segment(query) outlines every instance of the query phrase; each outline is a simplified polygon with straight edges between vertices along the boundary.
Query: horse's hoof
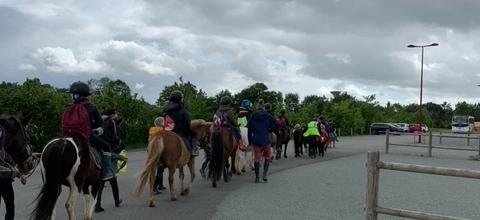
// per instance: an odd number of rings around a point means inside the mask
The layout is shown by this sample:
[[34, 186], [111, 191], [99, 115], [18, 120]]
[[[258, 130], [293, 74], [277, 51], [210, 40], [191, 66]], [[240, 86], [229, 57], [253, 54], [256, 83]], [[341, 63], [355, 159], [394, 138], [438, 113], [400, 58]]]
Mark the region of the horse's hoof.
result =
[[177, 201], [177, 198], [176, 197], [172, 197], [171, 200], [172, 201]]
[[244, 169], [242, 169], [241, 172], [245, 173], [247, 171]]
[[217, 185], [214, 181], [212, 184], [213, 189], [214, 188], [218, 187], [217, 186]]
[[156, 207], [155, 202], [152, 201], [148, 203], [150, 204], [147, 206], [151, 207], [155, 207], [155, 205]]
[[183, 196], [188, 195], [190, 190], [188, 189], [186, 189], [182, 191], [181, 194]]

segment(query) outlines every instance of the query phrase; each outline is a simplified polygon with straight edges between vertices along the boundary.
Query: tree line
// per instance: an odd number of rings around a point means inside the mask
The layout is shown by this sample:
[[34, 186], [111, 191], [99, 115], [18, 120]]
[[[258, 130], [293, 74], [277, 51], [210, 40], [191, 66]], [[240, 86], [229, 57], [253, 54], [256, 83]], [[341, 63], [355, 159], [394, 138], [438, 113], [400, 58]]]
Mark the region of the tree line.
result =
[[[126, 134], [125, 143], [129, 146], [145, 146], [148, 138], [148, 129], [152, 124], [154, 118], [163, 114], [162, 110], [173, 90], [180, 90], [184, 95], [184, 103], [192, 119], [198, 118], [210, 120], [217, 108], [220, 98], [224, 96], [230, 96], [234, 101], [236, 110], [243, 99], [248, 99], [254, 102], [260, 98], [272, 104], [276, 116], [284, 108], [291, 124], [304, 124], [311, 120], [314, 114], [321, 114], [330, 121], [335, 122], [338, 129], [356, 134], [368, 134], [370, 124], [374, 122], [397, 122], [414, 123], [418, 121], [418, 104], [403, 105], [389, 102], [384, 106], [380, 105], [374, 94], [359, 99], [345, 92], [332, 92], [332, 96], [328, 98], [324, 95], [307, 95], [302, 101], [297, 93], [290, 91], [284, 93], [280, 91], [271, 91], [264, 83], [255, 83], [235, 94], [228, 90], [223, 90], [212, 96], [208, 96], [205, 91], [188, 81], [181, 79], [171, 85], [166, 86], [159, 92], [159, 96], [155, 104], [148, 103], [136, 93], [132, 92], [130, 88], [124, 81], [106, 78], [88, 80], [92, 93], [91, 102], [95, 104], [100, 111], [111, 108], [116, 108], [123, 120], [123, 127]], [[14, 115], [20, 112], [27, 114], [32, 114], [33, 118], [27, 129], [32, 145], [38, 150], [51, 139], [60, 135], [60, 122], [64, 107], [70, 100], [67, 88], [56, 88], [35, 78], [26, 80], [23, 84], [6, 82], [0, 83], [0, 114], [7, 114]], [[454, 109], [447, 101], [439, 104], [429, 102], [424, 105], [424, 121], [429, 127], [442, 128], [450, 128], [452, 115], [470, 115], [480, 119], [480, 103], [472, 104], [464, 102], [457, 102]]]

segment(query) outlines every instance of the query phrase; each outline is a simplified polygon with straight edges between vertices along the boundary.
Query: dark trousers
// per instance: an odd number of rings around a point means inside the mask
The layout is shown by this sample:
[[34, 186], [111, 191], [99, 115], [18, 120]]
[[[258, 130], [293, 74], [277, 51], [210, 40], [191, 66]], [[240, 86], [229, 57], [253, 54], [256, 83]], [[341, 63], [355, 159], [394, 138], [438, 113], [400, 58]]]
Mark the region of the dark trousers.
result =
[[12, 184], [12, 180], [0, 179], [0, 204], [2, 198], [4, 202], [6, 207], [6, 209], [5, 220], [13, 220], [14, 218], [15, 212], [14, 197], [14, 193]]
[[157, 170], [156, 176], [154, 184], [154, 189], [161, 189], [159, 188], [164, 187], [163, 182], [163, 173], [165, 168], [164, 167], [162, 164], [159, 164]]
[[[117, 179], [116, 177], [115, 177], [108, 180], [106, 180], [111, 183], [110, 184], [112, 188], [112, 192], [115, 203], [115, 206], [118, 206], [119, 202], [119, 189]], [[97, 197], [97, 201], [96, 205], [97, 207], [101, 207], [101, 202], [103, 191], [105, 184], [106, 181], [104, 181], [103, 181], [101, 186], [98, 192]]]
[[309, 156], [312, 157], [316, 157], [317, 149], [318, 146], [316, 145], [318, 144], [317, 141], [317, 136], [309, 136], [306, 138], [309, 146]]

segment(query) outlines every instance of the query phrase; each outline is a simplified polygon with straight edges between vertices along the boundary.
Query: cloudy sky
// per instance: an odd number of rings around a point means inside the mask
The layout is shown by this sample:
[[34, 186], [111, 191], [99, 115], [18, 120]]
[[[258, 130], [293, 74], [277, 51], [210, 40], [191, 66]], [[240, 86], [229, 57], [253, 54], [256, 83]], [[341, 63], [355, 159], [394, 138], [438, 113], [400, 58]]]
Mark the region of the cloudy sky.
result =
[[225, 88], [236, 92], [256, 82], [263, 82], [272, 90], [297, 93], [302, 97], [309, 94], [329, 95], [332, 90], [345, 91], [358, 97], [375, 94], [380, 102], [418, 103], [420, 74], [420, 49], [406, 48], [408, 44], [422, 45], [437, 42], [440, 46], [425, 49], [424, 64], [424, 101], [455, 103], [459, 100], [478, 102], [480, 78], [480, 1], [415, 0], [313, 0], [295, 1], [273, 0], [258, 1], [238, 0], [81, 0], [44, 0], [40, 1], [0, 0], [0, 80], [21, 82], [28, 78], [36, 77], [57, 87], [67, 87], [71, 82], [105, 76], [126, 81], [132, 89], [153, 103], [163, 87], [171, 84], [181, 76], [212, 95]]

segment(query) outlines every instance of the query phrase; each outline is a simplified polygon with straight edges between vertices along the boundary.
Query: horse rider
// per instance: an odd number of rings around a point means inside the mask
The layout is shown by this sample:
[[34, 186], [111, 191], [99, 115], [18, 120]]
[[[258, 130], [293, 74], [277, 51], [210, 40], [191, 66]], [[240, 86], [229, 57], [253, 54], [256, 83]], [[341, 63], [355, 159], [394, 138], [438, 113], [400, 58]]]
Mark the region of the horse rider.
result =
[[[162, 190], [166, 189], [163, 184], [163, 175], [165, 167], [164, 166], [160, 161], [157, 168], [157, 171], [153, 189], [155, 194], [159, 194], [162, 193]], [[154, 127], [150, 127], [149, 132], [149, 142], [150, 142], [152, 138], [159, 134], [161, 132], [165, 130], [164, 123], [165, 125], [164, 117], [156, 117], [154, 121]]]
[[246, 99], [243, 99], [239, 108], [238, 118], [237, 119], [237, 123], [239, 127], [247, 127], [248, 123], [248, 121], [252, 116], [252, 112], [251, 107], [252, 109], [252, 103], [250, 100]]
[[[220, 99], [220, 104], [218, 109], [214, 116], [214, 126], [220, 126], [229, 128], [230, 131], [235, 138], [237, 142], [237, 148], [243, 151], [245, 150], [245, 146], [241, 137], [241, 133], [238, 125], [237, 124], [237, 120], [234, 119], [233, 113], [231, 107], [232, 101], [230, 97], [226, 96], [225, 96]], [[218, 118], [217, 120], [215, 119]]]
[[[191, 121], [188, 113], [184, 107], [182, 103], [183, 96], [181, 92], [176, 90], [171, 93], [168, 104], [164, 107], [165, 127], [171, 128], [173, 132], [177, 133], [182, 139], [190, 152], [192, 156], [199, 156], [199, 150], [197, 145], [197, 141], [195, 136], [192, 132], [190, 128]], [[172, 121], [174, 125], [172, 127]]]
[[[102, 114], [103, 124], [106, 125], [111, 122], [113, 126], [113, 133], [111, 137], [107, 137], [105, 131], [101, 136], [104, 140], [115, 146], [119, 145], [121, 141], [118, 131], [118, 122], [117, 124], [118, 115], [115, 109], [106, 109]], [[112, 192], [114, 199], [115, 207], [120, 207], [123, 201], [123, 200], [119, 198], [119, 188], [116, 176], [108, 180], [112, 188]], [[103, 191], [106, 182], [102, 182], [102, 184], [98, 192], [97, 197], [97, 201], [95, 207], [95, 212], [101, 212], [105, 210], [101, 206], [101, 202]], [[128, 159], [118, 154], [112, 152], [112, 162], [115, 166], [118, 160], [124, 161]]]
[[[20, 179], [22, 175], [17, 169], [5, 160], [5, 156], [4, 151], [2, 154], [2, 149], [0, 149], [0, 199], [3, 199], [6, 207], [5, 220], [13, 220], [15, 215], [14, 192], [12, 184], [15, 177]], [[0, 125], [0, 148], [4, 147], [2, 143], [5, 143], [4, 138], [4, 131]]]
[[307, 129], [304, 133], [303, 135], [308, 143], [309, 147], [309, 155], [311, 159], [316, 158], [316, 151], [318, 142], [317, 140], [320, 136], [318, 122], [318, 114], [315, 114], [311, 121], [307, 124]]
[[270, 142], [270, 130], [276, 129], [276, 122], [275, 118], [266, 111], [264, 107], [264, 103], [262, 99], [257, 102], [256, 111], [251, 118], [248, 123], [248, 134], [250, 143], [253, 147], [254, 151], [254, 158], [255, 179], [255, 183], [259, 183], [260, 162], [263, 156], [264, 159], [263, 172], [263, 181], [268, 181], [267, 176], [271, 155]]
[[102, 180], [107, 180], [114, 177], [114, 172], [112, 168], [111, 153], [111, 148], [109, 144], [99, 137], [103, 132], [102, 126], [103, 120], [97, 109], [94, 105], [90, 103], [87, 97], [91, 95], [89, 86], [83, 82], [79, 81], [75, 82], [70, 86], [69, 93], [71, 93], [72, 103], [75, 104], [83, 104], [85, 107], [88, 114], [88, 118], [91, 131], [89, 137], [89, 141], [92, 147], [96, 149], [101, 152], [102, 170]]

